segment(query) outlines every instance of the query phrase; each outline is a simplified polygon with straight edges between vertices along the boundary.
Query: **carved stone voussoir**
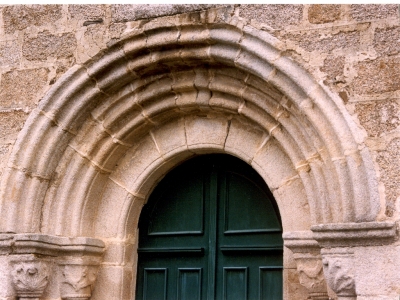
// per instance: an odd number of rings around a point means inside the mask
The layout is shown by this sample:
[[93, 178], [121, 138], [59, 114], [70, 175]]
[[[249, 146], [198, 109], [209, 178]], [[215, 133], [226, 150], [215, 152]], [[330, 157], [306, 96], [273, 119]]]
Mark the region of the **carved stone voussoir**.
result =
[[20, 260], [16, 258], [11, 262], [12, 268], [12, 282], [16, 293], [19, 298], [37, 298], [41, 297], [48, 284], [50, 273], [50, 268], [47, 261], [31, 258], [33, 259], [28, 259]]
[[97, 275], [98, 270], [100, 262], [99, 260], [87, 259], [82, 259], [78, 260], [67, 260], [60, 264], [61, 270], [61, 283], [60, 290], [61, 298], [66, 300], [75, 299], [90, 299], [91, 295]]

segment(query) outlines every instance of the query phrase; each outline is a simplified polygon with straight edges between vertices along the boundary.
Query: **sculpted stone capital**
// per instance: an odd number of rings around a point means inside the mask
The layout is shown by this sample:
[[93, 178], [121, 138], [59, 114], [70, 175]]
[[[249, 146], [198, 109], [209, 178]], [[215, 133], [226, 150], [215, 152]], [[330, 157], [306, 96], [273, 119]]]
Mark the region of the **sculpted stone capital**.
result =
[[356, 291], [356, 286], [354, 277], [353, 262], [353, 253], [350, 249], [344, 248], [333, 248], [329, 249], [324, 249], [321, 251], [323, 258], [323, 266], [324, 272], [327, 282], [329, 286], [337, 295], [339, 300], [341, 299], [352, 300], [357, 298]]
[[352, 247], [380, 246], [393, 243], [397, 236], [396, 226], [395, 222], [387, 221], [382, 222], [341, 223], [334, 223], [314, 225], [311, 228], [313, 233], [313, 237], [318, 243], [321, 248], [321, 254], [323, 258], [323, 267], [326, 280], [328, 285], [337, 295], [339, 300], [341, 299], [352, 300], [357, 298], [356, 287], [353, 264], [354, 258]]
[[79, 300], [90, 299], [91, 295], [97, 275], [100, 262], [101, 261], [84, 259], [77, 260], [68, 260], [60, 264], [61, 270], [61, 283], [60, 290], [61, 298], [66, 300], [79, 299]]
[[[297, 270], [299, 274], [299, 280], [302, 285], [307, 288], [310, 294], [318, 294], [325, 293], [327, 297], [326, 290], [326, 284], [323, 272], [323, 265], [320, 256], [315, 256], [312, 257], [295, 258], [297, 265]], [[328, 299], [328, 297], [325, 298]]]
[[[0, 234], [0, 254], [7, 258], [8, 265], [3, 271], [9, 279], [6, 283], [4, 289], [10, 290], [10, 294], [16, 295], [19, 300], [32, 299], [39, 299], [43, 294], [49, 282], [55, 286], [59, 287], [62, 299], [78, 299], [82, 300], [90, 298], [96, 277], [98, 268], [101, 262], [105, 247], [104, 242], [98, 239], [87, 237], [66, 237], [41, 234], [28, 233], [26, 234]], [[51, 271], [58, 267], [57, 273], [60, 277], [50, 279]], [[49, 290], [55, 289], [49, 286]], [[0, 289], [3, 287], [0, 283]]]
[[37, 299], [41, 297], [49, 282], [50, 270], [48, 262], [34, 258], [21, 258], [15, 257], [11, 262], [12, 269], [11, 273], [12, 277], [12, 282], [14, 289], [16, 293], [19, 298], [35, 298]]
[[312, 231], [300, 231], [298, 232], [286, 232], [283, 237], [285, 242], [285, 246], [291, 250], [296, 263], [300, 284], [307, 288], [309, 295], [308, 299], [317, 300], [329, 300], [323, 269], [322, 258], [320, 254], [320, 248], [317, 242], [312, 237]]

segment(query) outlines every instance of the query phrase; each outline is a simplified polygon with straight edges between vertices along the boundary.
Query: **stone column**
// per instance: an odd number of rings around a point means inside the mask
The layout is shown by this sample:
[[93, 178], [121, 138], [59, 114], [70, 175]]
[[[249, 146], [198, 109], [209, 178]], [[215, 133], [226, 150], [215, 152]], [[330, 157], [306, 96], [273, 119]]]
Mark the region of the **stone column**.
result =
[[[321, 249], [324, 274], [328, 285], [337, 295], [339, 300], [356, 300], [358, 295], [357, 292], [357, 282], [364, 284], [370, 280], [364, 270], [359, 271], [361, 266], [356, 263], [363, 257], [356, 258], [355, 249], [365, 248], [373, 246], [377, 246], [382, 247], [388, 244], [393, 243], [396, 236], [396, 227], [394, 222], [369, 222], [367, 223], [347, 223], [325, 224], [312, 226], [313, 237], [318, 243]], [[379, 277], [379, 272], [375, 275]]]
[[309, 294], [308, 299], [313, 300], [329, 300], [327, 288], [324, 276], [322, 258], [320, 252], [320, 248], [316, 240], [312, 238], [313, 233], [310, 231], [299, 231], [297, 232], [288, 232], [283, 235], [285, 246], [293, 252], [293, 256], [296, 263], [300, 284], [304, 286], [308, 291]]

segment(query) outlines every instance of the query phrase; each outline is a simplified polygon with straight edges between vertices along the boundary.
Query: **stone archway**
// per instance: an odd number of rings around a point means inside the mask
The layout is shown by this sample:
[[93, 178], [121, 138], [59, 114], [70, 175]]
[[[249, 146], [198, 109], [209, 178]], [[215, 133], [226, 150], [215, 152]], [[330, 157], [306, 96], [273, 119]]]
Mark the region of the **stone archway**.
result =
[[[106, 49], [82, 66], [75, 66], [55, 84], [28, 119], [14, 147], [1, 187], [1, 232], [25, 234], [23, 239], [40, 243], [50, 237], [57, 246], [68, 245], [74, 249], [83, 245], [85, 249], [67, 251], [68, 260], [80, 253], [95, 256], [97, 263], [102, 250], [86, 253], [88, 247], [99, 249], [106, 245], [99, 281], [107, 287], [107, 274], [115, 274], [124, 290], [129, 292], [134, 259], [125, 257], [135, 249], [135, 230], [141, 208], [154, 186], [173, 166], [194, 155], [201, 153], [229, 153], [251, 164], [264, 179], [272, 190], [279, 206], [285, 232], [306, 231], [313, 225], [337, 223], [358, 223], [375, 221], [379, 208], [379, 199], [374, 168], [361, 134], [338, 98], [316, 82], [307, 72], [283, 54], [279, 41], [267, 33], [242, 24], [237, 17], [227, 16], [222, 9], [151, 21], [134, 30], [122, 40]], [[97, 264], [80, 260], [72, 264], [81, 268]], [[101, 239], [83, 241], [81, 237]], [[37, 253], [24, 249], [23, 254]], [[293, 214], [299, 214], [300, 218], [292, 219]], [[120, 298], [127, 297], [121, 289]], [[8, 238], [16, 243], [12, 233]], [[67, 237], [77, 238], [68, 243]], [[62, 266], [68, 267], [68, 263], [60, 262]]]

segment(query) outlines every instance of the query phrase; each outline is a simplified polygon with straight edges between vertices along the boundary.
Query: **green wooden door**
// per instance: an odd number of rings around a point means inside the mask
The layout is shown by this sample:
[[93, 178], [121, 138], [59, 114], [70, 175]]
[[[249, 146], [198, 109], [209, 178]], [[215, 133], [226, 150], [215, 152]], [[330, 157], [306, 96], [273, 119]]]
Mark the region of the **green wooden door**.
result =
[[282, 300], [282, 268], [283, 247], [281, 223], [274, 199], [264, 182], [250, 166], [236, 158], [225, 155], [206, 155], [189, 160], [172, 171], [159, 183], [144, 208], [139, 221], [139, 239], [136, 299], [152, 300], [243, 299], [251, 300], [256, 299]]

